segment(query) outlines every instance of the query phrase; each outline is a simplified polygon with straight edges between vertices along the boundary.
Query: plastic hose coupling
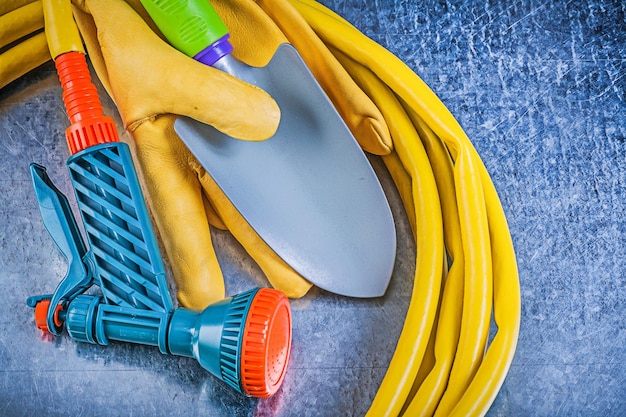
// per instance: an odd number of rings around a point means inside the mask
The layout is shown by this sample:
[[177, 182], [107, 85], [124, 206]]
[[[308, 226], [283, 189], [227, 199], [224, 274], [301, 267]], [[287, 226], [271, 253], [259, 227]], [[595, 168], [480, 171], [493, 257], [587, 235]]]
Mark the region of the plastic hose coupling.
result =
[[66, 139], [72, 155], [93, 145], [120, 141], [118, 136], [113, 119], [104, 115], [100, 100], [95, 86], [92, 82], [84, 54], [77, 52], [68, 52], [58, 56], [55, 60], [55, 64], [63, 90], [63, 99], [71, 125], [66, 131]]

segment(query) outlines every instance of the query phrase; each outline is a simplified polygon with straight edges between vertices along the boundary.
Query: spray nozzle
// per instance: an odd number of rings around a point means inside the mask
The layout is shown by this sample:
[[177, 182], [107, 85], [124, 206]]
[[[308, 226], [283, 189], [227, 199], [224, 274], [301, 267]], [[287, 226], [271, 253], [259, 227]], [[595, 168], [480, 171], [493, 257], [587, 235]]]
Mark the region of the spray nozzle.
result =
[[267, 288], [249, 291], [225, 299], [210, 306], [202, 312], [183, 309], [179, 309], [174, 312], [169, 329], [169, 346], [171, 353], [195, 358], [201, 366], [234, 388], [247, 395], [262, 398], [267, 398], [276, 392], [283, 380], [289, 355], [291, 340], [291, 313], [288, 298], [280, 291]]

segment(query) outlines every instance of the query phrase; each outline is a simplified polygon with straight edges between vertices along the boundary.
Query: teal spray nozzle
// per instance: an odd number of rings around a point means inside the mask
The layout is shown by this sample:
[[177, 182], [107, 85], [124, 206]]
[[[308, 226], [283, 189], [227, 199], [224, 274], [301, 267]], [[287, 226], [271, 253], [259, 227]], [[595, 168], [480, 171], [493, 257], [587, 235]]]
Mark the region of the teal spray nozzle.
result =
[[[69, 52], [54, 58], [64, 91], [64, 101], [72, 124], [65, 133], [72, 153], [67, 163], [87, 241], [83, 239], [66, 197], [55, 187], [42, 166], [31, 164], [31, 175], [44, 225], [69, 264], [68, 271], [53, 294], [29, 297], [27, 304], [35, 309], [35, 322], [42, 330], [58, 335], [65, 328], [70, 336], [77, 341], [106, 345], [112, 340], [157, 346], [162, 353], [193, 357], [207, 370], [237, 390], [247, 395], [264, 398], [273, 395], [281, 385], [287, 365], [291, 343], [291, 312], [288, 299], [281, 291], [267, 288], [255, 289], [227, 298], [200, 311], [181, 308], [174, 309], [167, 285], [165, 271], [128, 145], [119, 141], [112, 120], [104, 115], [95, 89], [90, 78], [85, 58], [80, 52]], [[86, 294], [86, 290], [94, 286], [100, 289], [100, 295]]]

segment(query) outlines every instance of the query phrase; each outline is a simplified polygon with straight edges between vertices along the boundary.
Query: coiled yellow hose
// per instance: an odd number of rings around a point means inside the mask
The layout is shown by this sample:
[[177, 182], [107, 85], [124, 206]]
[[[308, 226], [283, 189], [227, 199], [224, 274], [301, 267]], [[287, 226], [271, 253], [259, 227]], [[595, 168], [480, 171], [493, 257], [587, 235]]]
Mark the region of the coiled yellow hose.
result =
[[[0, 88], [15, 80], [35, 68], [52, 59], [50, 51], [56, 56], [62, 52], [71, 50], [84, 52], [79, 34], [73, 25], [56, 24], [55, 26], [60, 28], [60, 34], [52, 38], [42, 30], [44, 26], [44, 13], [42, 1], [9, 0], [2, 4], [0, 18], [0, 52]], [[53, 1], [45, 3], [50, 7], [58, 8], [64, 6], [71, 17], [70, 3]], [[54, 16], [48, 12], [47, 16]], [[50, 26], [55, 24], [51, 21]]]
[[51, 59], [45, 35], [42, 31], [44, 23], [41, 1], [30, 2], [22, 0], [8, 0], [0, 5], [0, 63], [0, 88], [15, 80], [35, 68]]
[[39, 0], [35, 2], [30, 3], [9, 11], [6, 14], [0, 15], [0, 28], [3, 28], [0, 32], [0, 49], [19, 39], [37, 31], [43, 28], [44, 24], [42, 10], [42, 4]]
[[[377, 104], [390, 128], [395, 150], [383, 159], [399, 191], [416, 240], [416, 267], [412, 296], [403, 330], [386, 374], [367, 416], [448, 416], [484, 415], [494, 400], [510, 367], [518, 337], [521, 307], [519, 281], [514, 251], [504, 212], [493, 184], [476, 151], [458, 123], [439, 99], [418, 76], [390, 52], [366, 37], [341, 17], [313, 0], [290, 0], [363, 90]], [[0, 88], [35, 67], [51, 59], [44, 34], [39, 32], [0, 54]], [[23, 18], [11, 17], [12, 33], [32, 34], [40, 30], [41, 7], [23, 0], [13, 0], [3, 14], [20, 12]], [[498, 329], [492, 340], [487, 340], [492, 317]], [[3, 46], [14, 40], [7, 37]]]
[[[413, 223], [417, 246], [416, 273], [413, 294], [403, 329], [386, 375], [368, 412], [370, 416], [426, 415], [445, 416], [469, 416], [486, 414], [502, 384], [511, 364], [518, 338], [521, 309], [519, 282], [514, 250], [505, 216], [494, 186], [479, 156], [459, 124], [439, 99], [418, 76], [390, 52], [366, 37], [341, 17], [313, 0], [290, 0], [293, 4], [382, 111], [391, 131], [396, 155], [384, 159], [402, 195], [406, 211], [415, 213]], [[497, 333], [487, 347], [492, 308]], [[450, 265], [448, 270], [440, 268], [444, 258], [440, 237], [444, 240]], [[410, 205], [407, 184], [410, 178], [411, 185]], [[440, 300], [439, 286], [443, 283], [444, 289]], [[429, 161], [422, 161], [425, 152]], [[430, 344], [431, 332], [435, 340]]]

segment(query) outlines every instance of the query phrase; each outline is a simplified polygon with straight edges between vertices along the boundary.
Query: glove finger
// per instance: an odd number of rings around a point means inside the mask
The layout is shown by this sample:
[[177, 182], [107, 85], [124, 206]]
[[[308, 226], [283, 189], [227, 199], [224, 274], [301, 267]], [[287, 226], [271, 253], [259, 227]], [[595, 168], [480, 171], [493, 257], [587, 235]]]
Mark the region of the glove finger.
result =
[[388, 154], [392, 148], [392, 143], [387, 125], [379, 110], [366, 94], [362, 92], [298, 11], [287, 0], [257, 0], [258, 4], [277, 24], [300, 53], [308, 66], [333, 103], [363, 149], [368, 152], [380, 155]]
[[135, 157], [141, 168], [151, 208], [168, 256], [178, 291], [177, 298], [182, 306], [194, 309], [203, 309], [208, 305], [223, 298], [225, 294], [224, 284], [221, 270], [213, 246], [201, 189], [194, 172], [189, 168], [189, 162], [186, 158], [192, 158], [173, 130], [174, 115], [167, 115], [150, 122], [144, 123], [132, 133], [136, 146]]
[[95, 23], [98, 41], [106, 67], [114, 100], [129, 130], [133, 130], [142, 123], [164, 113], [186, 115], [210, 125], [232, 137], [251, 140], [262, 140], [272, 136], [278, 125], [280, 111], [274, 100], [264, 91], [216, 69], [197, 62], [174, 49], [161, 40], [129, 5], [120, 0], [86, 0], [85, 4]]
[[95, 23], [91, 15], [87, 13], [81, 8], [73, 4], [72, 7], [72, 12], [87, 50], [89, 60], [96, 72], [100, 81], [110, 97], [113, 97], [113, 94], [106, 65], [97, 37], [97, 31]]
[[281, 290], [290, 298], [299, 298], [305, 295], [313, 285], [306, 280], [281, 259], [258, 235], [235, 208], [215, 182], [205, 170], [198, 165], [196, 169], [198, 173], [198, 177], [206, 194], [210, 199], [211, 203], [228, 229], [260, 267], [274, 288]]
[[226, 226], [208, 198], [205, 193], [201, 193], [203, 194], [203, 201], [209, 224], [211, 226], [221, 230], [228, 230]]
[[210, 2], [230, 32], [230, 42], [233, 46], [233, 56], [249, 65], [259, 67], [265, 66], [271, 59], [279, 45], [288, 42], [287, 38], [272, 20], [253, 0], [214, 0]]

